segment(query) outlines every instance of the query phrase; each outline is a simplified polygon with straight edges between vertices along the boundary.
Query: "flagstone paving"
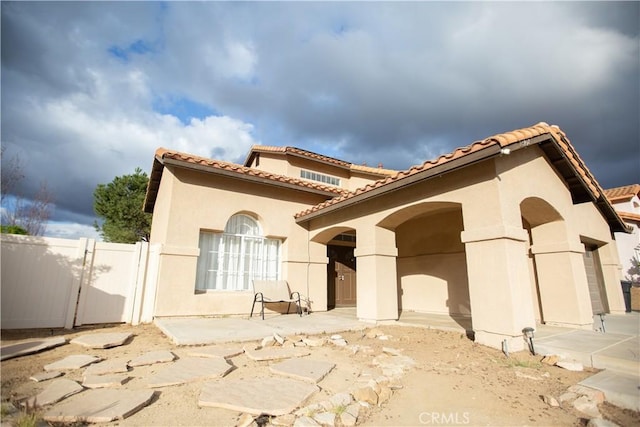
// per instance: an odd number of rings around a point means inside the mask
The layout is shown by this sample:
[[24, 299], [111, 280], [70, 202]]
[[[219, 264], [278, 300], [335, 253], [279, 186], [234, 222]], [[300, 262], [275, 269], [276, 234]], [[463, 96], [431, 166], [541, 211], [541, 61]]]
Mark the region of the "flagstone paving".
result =
[[9, 345], [0, 347], [0, 360], [5, 360], [20, 356], [34, 353], [62, 345], [66, 343], [66, 338], [62, 336], [60, 337], [56, 337], [44, 339], [31, 340]]
[[222, 378], [235, 367], [222, 358], [208, 358], [186, 357], [175, 362], [159, 371], [149, 379], [148, 386], [153, 388], [180, 384], [207, 378]]
[[103, 360], [99, 357], [87, 355], [70, 355], [56, 362], [51, 363], [44, 366], [44, 371], [53, 371], [66, 370], [79, 369], [93, 363]]
[[127, 358], [116, 358], [103, 361], [89, 365], [83, 374], [85, 376], [110, 374], [127, 372], [129, 359]]
[[304, 403], [310, 396], [319, 391], [318, 387], [307, 382], [284, 378], [256, 378], [252, 379], [226, 380], [206, 383], [203, 387], [199, 398], [198, 405], [231, 409], [256, 415], [267, 414], [276, 416], [290, 413]]
[[217, 346], [213, 346], [197, 347], [189, 350], [188, 355], [196, 357], [221, 357], [226, 359], [231, 358], [244, 353], [244, 349], [238, 346], [236, 347], [227, 347]]
[[106, 375], [85, 375], [83, 379], [82, 385], [87, 388], [95, 389], [98, 388], [113, 387], [122, 385], [122, 384], [131, 377], [125, 374], [108, 374]]
[[28, 408], [40, 407], [53, 404], [74, 394], [81, 392], [84, 388], [76, 382], [68, 379], [58, 379], [53, 381], [39, 394], [26, 400], [26, 401], [22, 404]]
[[171, 351], [165, 350], [159, 350], [155, 351], [148, 352], [129, 361], [128, 366], [133, 367], [151, 365], [158, 363], [164, 363], [173, 361], [176, 357]]
[[85, 422], [93, 423], [106, 422], [123, 419], [138, 411], [150, 403], [155, 392], [150, 390], [143, 390], [97, 389], [95, 390], [88, 390], [78, 395], [63, 401], [45, 413], [43, 417], [45, 421], [74, 423]]
[[70, 343], [75, 344], [94, 349], [103, 349], [110, 348], [122, 345], [130, 338], [134, 335], [130, 333], [97, 333], [93, 334], [82, 335], [71, 340]]
[[44, 371], [46, 372], [41, 372], [33, 375], [29, 378], [32, 380], [36, 382], [40, 382], [59, 377], [63, 375], [63, 373], [58, 371], [50, 371], [48, 372]]
[[244, 349], [246, 356], [255, 361], [266, 361], [283, 359], [306, 356], [310, 354], [309, 350], [302, 348], [295, 347], [291, 348], [281, 347], [269, 347], [258, 350], [254, 350], [249, 347], [245, 347]]
[[311, 360], [308, 358], [303, 358], [299, 359], [289, 359], [270, 366], [271, 372], [287, 376], [296, 379], [317, 383], [323, 379], [335, 366], [335, 364], [330, 362], [319, 360]]

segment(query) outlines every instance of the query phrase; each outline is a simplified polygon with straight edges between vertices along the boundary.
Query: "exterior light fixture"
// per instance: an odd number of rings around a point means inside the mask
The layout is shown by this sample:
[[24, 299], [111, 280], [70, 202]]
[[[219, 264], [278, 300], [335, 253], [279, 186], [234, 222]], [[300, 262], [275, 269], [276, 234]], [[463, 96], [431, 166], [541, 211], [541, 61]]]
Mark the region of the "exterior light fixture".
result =
[[534, 344], [533, 345], [534, 332], [534, 328], [530, 327], [525, 327], [522, 331], [525, 339], [528, 343], [529, 349], [532, 355], [535, 355]]

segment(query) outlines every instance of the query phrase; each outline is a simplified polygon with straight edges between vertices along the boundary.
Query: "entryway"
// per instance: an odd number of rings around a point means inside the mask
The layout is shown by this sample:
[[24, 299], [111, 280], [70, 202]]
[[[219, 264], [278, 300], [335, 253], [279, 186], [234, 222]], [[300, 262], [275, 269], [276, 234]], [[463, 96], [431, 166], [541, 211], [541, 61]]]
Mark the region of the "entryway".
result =
[[356, 260], [353, 247], [345, 246], [328, 245], [327, 249], [329, 261], [327, 268], [327, 299], [328, 297], [327, 306], [329, 310], [338, 307], [352, 307], [356, 305]]

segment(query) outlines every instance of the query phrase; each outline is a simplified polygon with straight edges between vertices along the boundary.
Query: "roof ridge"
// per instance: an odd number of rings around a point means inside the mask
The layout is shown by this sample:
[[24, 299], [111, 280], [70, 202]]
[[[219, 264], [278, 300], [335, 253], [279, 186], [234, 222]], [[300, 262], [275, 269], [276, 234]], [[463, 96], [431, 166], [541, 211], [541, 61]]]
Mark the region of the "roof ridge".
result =
[[341, 195], [350, 191], [343, 188], [300, 179], [245, 166], [237, 163], [214, 159], [183, 152], [161, 148], [156, 151], [156, 156], [163, 158], [169, 158], [195, 164], [212, 167], [216, 169], [225, 170], [241, 174], [263, 178], [278, 182], [288, 183]]

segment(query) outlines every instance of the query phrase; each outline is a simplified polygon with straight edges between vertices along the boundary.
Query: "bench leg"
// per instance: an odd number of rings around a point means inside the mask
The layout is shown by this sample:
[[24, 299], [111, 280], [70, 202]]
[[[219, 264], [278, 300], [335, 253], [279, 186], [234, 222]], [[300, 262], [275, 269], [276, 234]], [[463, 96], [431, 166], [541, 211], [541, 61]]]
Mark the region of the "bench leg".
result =
[[261, 303], [261, 315], [263, 321], [264, 319], [264, 299]]

